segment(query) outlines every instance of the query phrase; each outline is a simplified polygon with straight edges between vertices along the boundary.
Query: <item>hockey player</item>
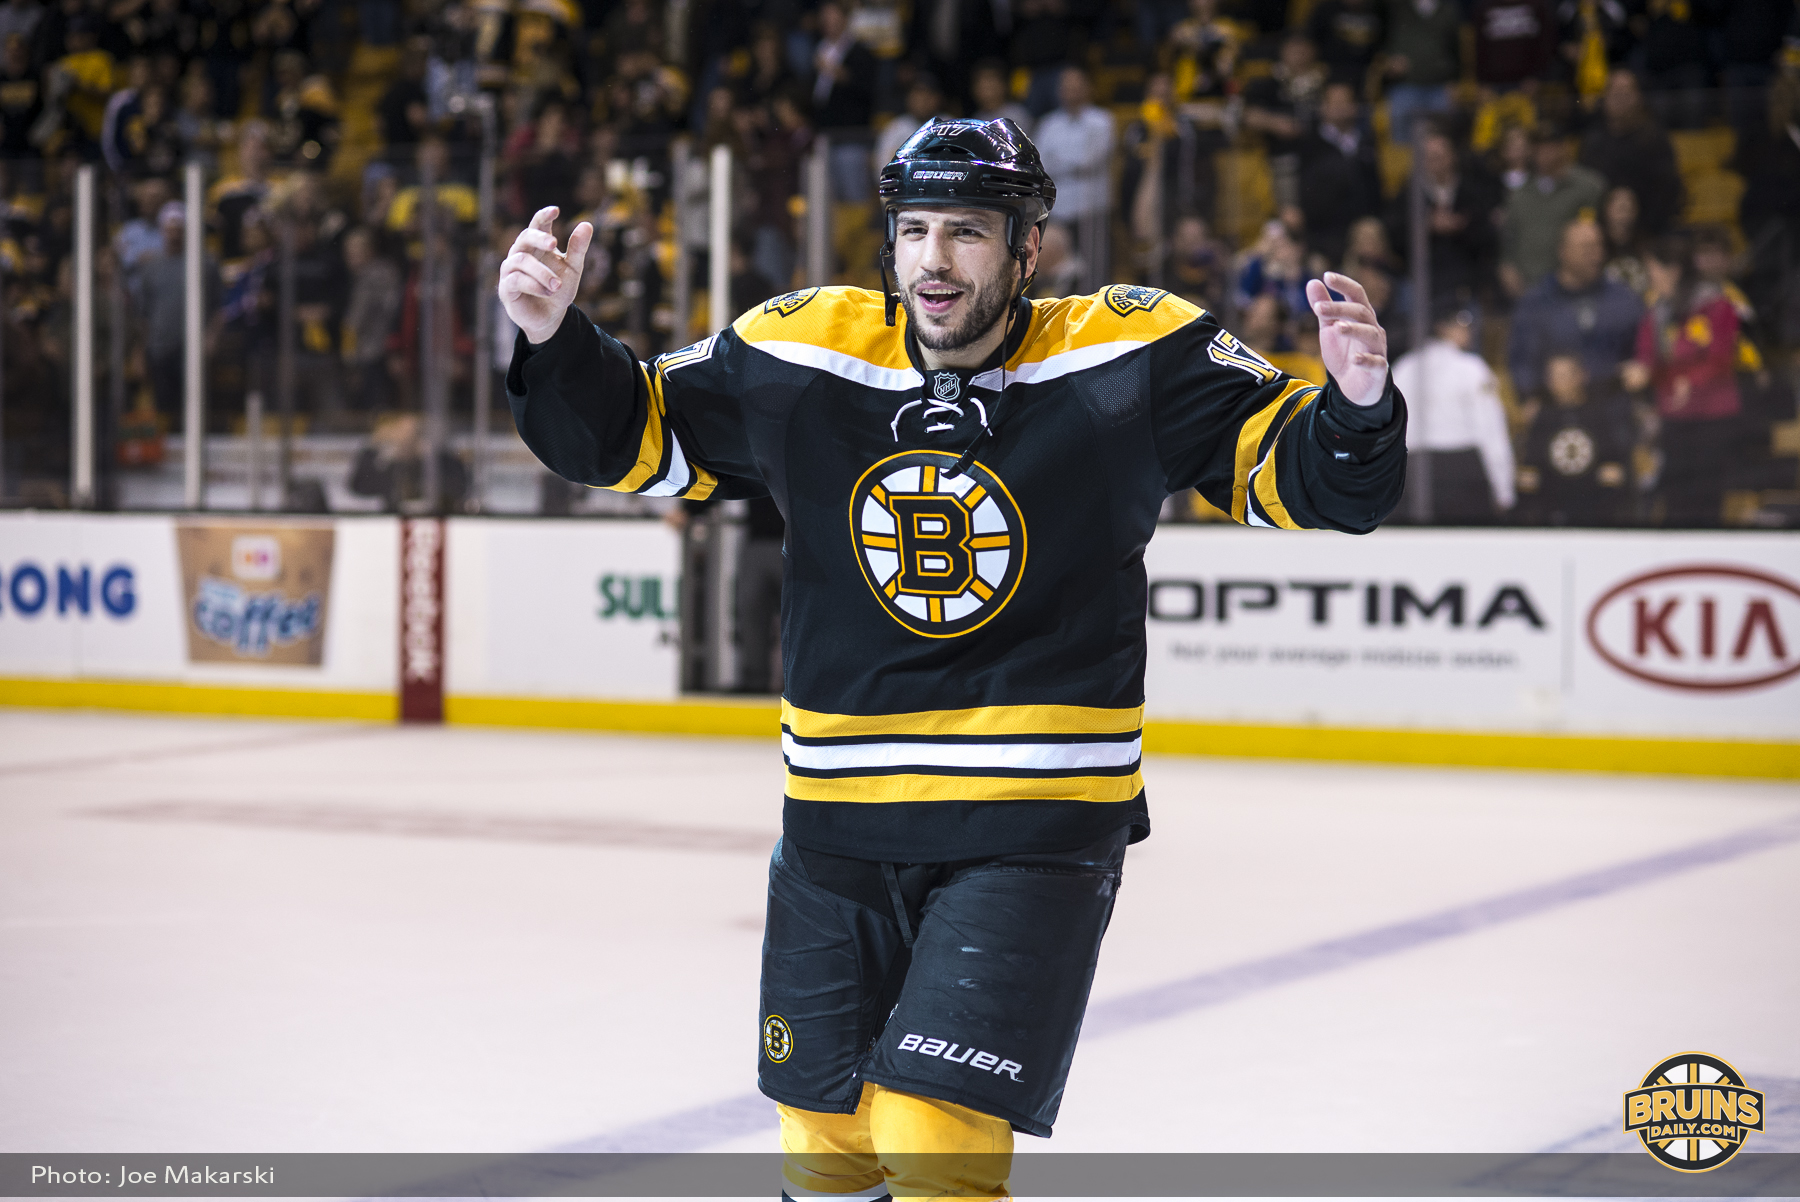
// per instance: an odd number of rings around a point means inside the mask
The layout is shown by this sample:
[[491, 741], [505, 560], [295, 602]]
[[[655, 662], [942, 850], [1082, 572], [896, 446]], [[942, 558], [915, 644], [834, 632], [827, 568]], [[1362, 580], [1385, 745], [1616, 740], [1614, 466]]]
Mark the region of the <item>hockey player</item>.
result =
[[788, 1195], [862, 1200], [894, 1195], [1005, 1197], [1014, 1131], [1051, 1134], [1128, 845], [1149, 834], [1140, 758], [1147, 600], [1142, 555], [1166, 495], [1191, 488], [1247, 525], [1369, 532], [1397, 503], [1404, 471], [1404, 403], [1389, 381], [1385, 337], [1360, 285], [1341, 275], [1307, 285], [1331, 379], [1322, 387], [1283, 375], [1199, 308], [1157, 289], [1123, 284], [1071, 299], [1024, 301], [1055, 192], [1031, 143], [1012, 121], [933, 121], [909, 139], [881, 173], [886, 294], [842, 287], [810, 288], [772, 299], [698, 344], [642, 364], [572, 306], [592, 230], [581, 223], [559, 250], [547, 208], [520, 234], [502, 267], [499, 294], [520, 331], [507, 382], [520, 435], [552, 471], [589, 485], [668, 497], [772, 495], [787, 519], [783, 605], [785, 810], [772, 865], [763, 959], [760, 1088], [779, 1104]]

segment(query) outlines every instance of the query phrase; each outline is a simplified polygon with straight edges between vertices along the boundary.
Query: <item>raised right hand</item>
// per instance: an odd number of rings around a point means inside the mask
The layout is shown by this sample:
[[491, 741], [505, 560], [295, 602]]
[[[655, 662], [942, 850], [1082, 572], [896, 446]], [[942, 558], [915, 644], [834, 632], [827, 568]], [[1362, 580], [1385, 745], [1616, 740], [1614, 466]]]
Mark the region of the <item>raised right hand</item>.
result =
[[554, 206], [539, 210], [516, 239], [501, 266], [498, 293], [506, 313], [534, 346], [548, 340], [558, 330], [566, 310], [578, 290], [586, 253], [593, 236], [593, 226], [583, 221], [570, 234], [566, 252], [559, 250], [550, 228], [560, 211]]

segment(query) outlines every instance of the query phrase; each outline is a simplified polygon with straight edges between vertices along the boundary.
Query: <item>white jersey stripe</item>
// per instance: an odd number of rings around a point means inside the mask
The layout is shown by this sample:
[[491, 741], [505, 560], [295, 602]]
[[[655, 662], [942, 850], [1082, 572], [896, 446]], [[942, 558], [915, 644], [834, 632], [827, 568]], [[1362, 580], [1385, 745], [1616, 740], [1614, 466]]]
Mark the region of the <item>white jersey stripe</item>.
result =
[[[1017, 370], [1005, 372], [1005, 382], [1025, 384], [1043, 382], [1099, 365], [1123, 356], [1149, 344], [1141, 341], [1118, 340], [1053, 354], [1040, 361], [1021, 364]], [[998, 368], [974, 376], [970, 382], [971, 386], [997, 390], [1002, 386], [1002, 373]]]
[[[651, 486], [639, 490], [640, 495], [662, 497], [676, 495], [692, 482], [692, 473], [674, 430], [665, 424], [664, 436], [669, 446], [670, 456], [669, 470], [666, 476]], [[655, 420], [656, 415], [652, 414], [650, 419]]]
[[923, 377], [913, 368], [900, 369], [884, 368], [843, 353], [804, 342], [765, 341], [746, 341], [746, 345], [788, 362], [825, 371], [856, 383], [888, 391], [907, 391], [919, 389], [923, 384]]
[[869, 743], [821, 746], [798, 743], [785, 732], [782, 739], [784, 755], [793, 767], [821, 770], [866, 769], [907, 766], [967, 768], [1073, 770], [1131, 766], [1141, 758], [1141, 735], [1121, 742], [1004, 744], [916, 743]]

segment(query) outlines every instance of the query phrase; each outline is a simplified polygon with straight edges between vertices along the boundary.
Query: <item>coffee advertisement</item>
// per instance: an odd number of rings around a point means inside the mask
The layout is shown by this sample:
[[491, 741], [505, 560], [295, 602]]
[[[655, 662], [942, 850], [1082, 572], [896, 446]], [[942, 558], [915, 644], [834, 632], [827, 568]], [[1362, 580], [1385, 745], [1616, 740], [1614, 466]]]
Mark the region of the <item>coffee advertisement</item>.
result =
[[182, 580], [188, 660], [194, 664], [322, 665], [334, 548], [334, 529], [331, 525], [181, 522], [176, 529]]

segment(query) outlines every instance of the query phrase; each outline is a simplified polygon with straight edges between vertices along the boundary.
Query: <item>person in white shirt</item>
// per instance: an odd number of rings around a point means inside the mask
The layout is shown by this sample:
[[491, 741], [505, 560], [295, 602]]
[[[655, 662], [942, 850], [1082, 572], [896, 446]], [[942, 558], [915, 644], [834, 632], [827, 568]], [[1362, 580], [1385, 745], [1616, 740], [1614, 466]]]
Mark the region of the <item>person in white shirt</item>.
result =
[[1057, 181], [1057, 204], [1052, 222], [1068, 227], [1083, 263], [1082, 285], [1093, 289], [1107, 278], [1106, 247], [1110, 181], [1109, 168], [1114, 136], [1113, 120], [1107, 112], [1091, 104], [1091, 87], [1085, 71], [1073, 66], [1064, 69], [1059, 80], [1060, 107], [1043, 117], [1034, 137], [1046, 171]]
[[1483, 359], [1470, 351], [1475, 319], [1469, 310], [1449, 309], [1440, 313], [1432, 337], [1424, 346], [1401, 357], [1392, 368], [1394, 385], [1407, 397], [1409, 413], [1406, 439], [1409, 455], [1416, 455], [1417, 466], [1409, 471], [1408, 496], [1402, 500], [1398, 515], [1442, 525], [1485, 525], [1514, 506], [1514, 455], [1496, 377]]
[[1112, 117], [1091, 103], [1091, 87], [1085, 71], [1075, 66], [1064, 69], [1059, 81], [1060, 107], [1044, 117], [1034, 137], [1047, 173], [1057, 180], [1058, 189], [1055, 219], [1072, 221], [1107, 208], [1108, 178], [1107, 172], [1114, 134]]
[[976, 120], [988, 121], [1009, 117], [1030, 137], [1033, 133], [1035, 121], [1030, 112], [1021, 104], [1009, 99], [1007, 74], [1004, 65], [994, 60], [985, 60], [975, 67], [971, 82], [971, 92], [976, 110], [974, 114]]
[[896, 116], [882, 129], [871, 152], [871, 166], [877, 176], [881, 168], [891, 161], [901, 146], [916, 132], [935, 116], [942, 115], [943, 96], [936, 80], [928, 74], [920, 74], [907, 91], [906, 112]]

